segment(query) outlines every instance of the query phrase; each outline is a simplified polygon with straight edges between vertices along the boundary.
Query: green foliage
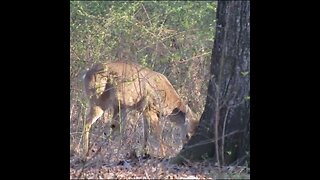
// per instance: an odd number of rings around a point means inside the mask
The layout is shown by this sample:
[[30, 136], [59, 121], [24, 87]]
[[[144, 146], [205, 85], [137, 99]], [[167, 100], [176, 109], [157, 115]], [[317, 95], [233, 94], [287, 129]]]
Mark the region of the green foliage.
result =
[[107, 1], [70, 1], [70, 8], [71, 17], [70, 22], [70, 37], [72, 61], [101, 61], [119, 59], [125, 59], [136, 60], [149, 66], [152, 67], [159, 61], [163, 63], [172, 61], [176, 61], [189, 58], [203, 50], [209, 52], [212, 47], [216, 4], [215, 2], [181, 1], [162, 1], [156, 2], [148, 1], [144, 2], [140, 1], [129, 2]]
[[[70, 67], [71, 89], [71, 96], [76, 100], [82, 93], [80, 81], [84, 71], [94, 63], [119, 60], [124, 60], [136, 62], [166, 75], [175, 87], [180, 95], [185, 99], [189, 98], [192, 102], [191, 106], [199, 115], [203, 108], [205, 96], [207, 90], [205, 81], [209, 71], [209, 65], [213, 44], [215, 24], [216, 2], [204, 1], [111, 1], [70, 1]], [[193, 97], [188, 97], [192, 93]]]
[[[131, 2], [127, 1], [70, 1], [70, 7], [70, 109], [70, 143], [73, 148], [78, 149], [78, 145], [81, 141], [81, 135], [85, 114], [87, 99], [84, 98], [82, 79], [83, 74], [93, 63], [120, 60], [132, 61], [164, 74], [173, 85], [179, 95], [185, 102], [189, 102], [190, 107], [198, 119], [204, 108], [207, 89], [207, 83], [209, 75], [209, 67], [214, 37], [216, 6], [216, 2], [202, 1], [135, 1]], [[167, 141], [168, 147], [176, 142]], [[174, 151], [178, 149], [173, 146], [171, 146]]]

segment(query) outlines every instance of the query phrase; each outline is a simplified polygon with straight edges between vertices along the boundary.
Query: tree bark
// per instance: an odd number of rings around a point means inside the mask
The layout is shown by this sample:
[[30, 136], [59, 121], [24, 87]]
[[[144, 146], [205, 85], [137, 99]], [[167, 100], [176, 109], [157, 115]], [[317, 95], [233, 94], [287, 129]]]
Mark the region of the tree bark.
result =
[[250, 132], [250, 59], [250, 1], [218, 1], [217, 14], [217, 22], [214, 46], [212, 52], [211, 64], [210, 69], [211, 77], [209, 81], [208, 91], [205, 108], [200, 120], [199, 125], [195, 134], [183, 148], [177, 156], [171, 159], [171, 163], [181, 163], [187, 161], [196, 161], [209, 158], [213, 158], [218, 165], [249, 163], [250, 142], [249, 138]]

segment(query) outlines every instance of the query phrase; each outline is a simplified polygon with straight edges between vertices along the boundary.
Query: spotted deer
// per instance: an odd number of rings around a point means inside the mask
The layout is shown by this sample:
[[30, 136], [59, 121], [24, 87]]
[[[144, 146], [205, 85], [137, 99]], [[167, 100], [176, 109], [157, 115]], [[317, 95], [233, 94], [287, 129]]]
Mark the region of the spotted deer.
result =
[[160, 126], [160, 117], [166, 117], [175, 124], [181, 127], [183, 136], [184, 143], [193, 135], [198, 124], [198, 120], [195, 119], [190, 109], [181, 99], [171, 84], [165, 76], [159, 73], [137, 64], [119, 61], [111, 63], [96, 63], [91, 69], [87, 70], [83, 78], [85, 94], [88, 98], [90, 107], [84, 124], [83, 133], [84, 152], [88, 152], [89, 146], [89, 134], [91, 126], [102, 116], [105, 111], [111, 109], [113, 124], [113, 128], [119, 125], [119, 120], [126, 122], [126, 110], [135, 110], [143, 114], [144, 124], [144, 140], [143, 144], [144, 152], [146, 152], [147, 141], [149, 136], [148, 131], [150, 127], [154, 134], [160, 144], [160, 155], [164, 156], [163, 143], [161, 136], [162, 129]]

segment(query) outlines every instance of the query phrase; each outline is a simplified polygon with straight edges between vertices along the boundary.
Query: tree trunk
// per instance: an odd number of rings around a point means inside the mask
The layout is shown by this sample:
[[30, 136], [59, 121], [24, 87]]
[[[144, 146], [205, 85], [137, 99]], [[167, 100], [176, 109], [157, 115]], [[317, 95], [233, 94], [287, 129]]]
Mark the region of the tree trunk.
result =
[[177, 156], [170, 160], [174, 163], [179, 163], [190, 160], [195, 161], [211, 158], [215, 160], [218, 165], [235, 164], [243, 164], [249, 161], [250, 143], [249, 139], [250, 131], [250, 59], [250, 1], [218, 1], [217, 14], [217, 20], [215, 40], [212, 54], [210, 70], [211, 76], [209, 81], [208, 92], [205, 108], [200, 120], [197, 131]]

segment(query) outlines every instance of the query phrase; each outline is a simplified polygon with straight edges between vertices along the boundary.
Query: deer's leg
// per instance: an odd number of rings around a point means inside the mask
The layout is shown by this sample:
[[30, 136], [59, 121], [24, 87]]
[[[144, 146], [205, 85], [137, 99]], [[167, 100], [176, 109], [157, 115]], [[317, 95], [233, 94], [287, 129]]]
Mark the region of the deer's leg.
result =
[[189, 138], [187, 131], [187, 127], [186, 123], [184, 124], [180, 124], [180, 128], [181, 132], [180, 130], [181, 138], [181, 140], [183, 144], [186, 144], [188, 142]]
[[120, 130], [119, 119], [120, 119], [119, 114], [119, 107], [115, 107], [113, 110], [113, 114], [112, 121], [110, 128], [113, 130], [111, 131], [116, 131]]
[[188, 127], [189, 121], [186, 117], [186, 114], [180, 111], [179, 109], [175, 108], [169, 116], [168, 116], [170, 121], [180, 128], [181, 132], [180, 130], [181, 140], [184, 145], [189, 139], [188, 132]]
[[[161, 136], [162, 130], [161, 125], [160, 127], [160, 123], [159, 116], [158, 118], [157, 112], [152, 111], [148, 111], [147, 110], [146, 115], [148, 118], [150, 125], [151, 129], [155, 136], [157, 141], [160, 142], [160, 156], [164, 156], [164, 148], [163, 144], [164, 144]], [[145, 138], [144, 147], [145, 149], [146, 145], [148, 136], [147, 134], [147, 138]], [[146, 132], [148, 133], [148, 131]]]
[[120, 131], [120, 126], [125, 124], [126, 120], [127, 113], [125, 108], [123, 107], [116, 107], [115, 109], [114, 107], [112, 122], [111, 127], [113, 130], [114, 131]]
[[90, 109], [89, 114], [87, 116], [86, 121], [84, 125], [83, 131], [83, 135], [84, 141], [83, 140], [84, 146], [84, 153], [87, 153], [89, 149], [89, 135], [90, 129], [93, 123], [99, 118], [103, 115], [103, 110], [98, 106], [92, 106]]
[[127, 108], [122, 107], [120, 110], [119, 118], [120, 122], [119, 125], [120, 123], [120, 133], [124, 133], [125, 127], [126, 129], [127, 117], [127, 113], [128, 113], [126, 109]]
[[144, 113], [144, 119], [143, 117], [144, 123], [143, 125], [144, 129], [143, 127], [144, 131], [144, 135], [143, 148], [144, 154], [147, 154], [147, 142], [149, 135], [149, 128], [150, 130], [149, 122], [149, 118], [147, 113]]

